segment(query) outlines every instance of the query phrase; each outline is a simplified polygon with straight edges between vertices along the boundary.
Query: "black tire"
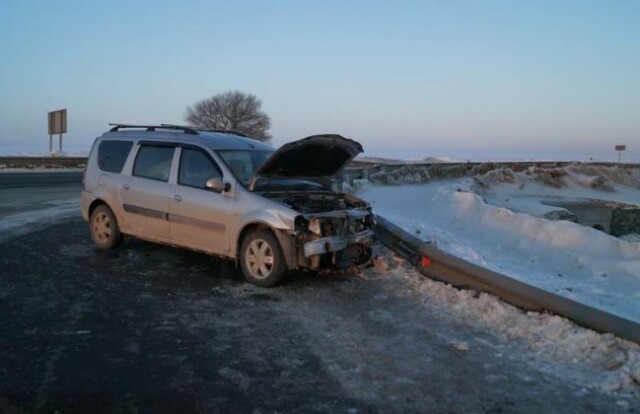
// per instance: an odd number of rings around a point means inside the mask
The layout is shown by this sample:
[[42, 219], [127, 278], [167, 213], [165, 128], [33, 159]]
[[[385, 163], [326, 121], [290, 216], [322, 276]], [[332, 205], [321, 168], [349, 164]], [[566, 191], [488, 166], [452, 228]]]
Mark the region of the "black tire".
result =
[[90, 220], [90, 228], [91, 238], [98, 248], [105, 250], [109, 250], [118, 246], [122, 240], [122, 236], [115, 216], [109, 207], [105, 205], [100, 205], [92, 212]]
[[271, 231], [265, 230], [256, 230], [247, 235], [242, 242], [240, 254], [240, 263], [242, 272], [248, 283], [263, 287], [271, 287], [276, 285], [284, 279], [287, 269], [281, 247], [278, 241]]

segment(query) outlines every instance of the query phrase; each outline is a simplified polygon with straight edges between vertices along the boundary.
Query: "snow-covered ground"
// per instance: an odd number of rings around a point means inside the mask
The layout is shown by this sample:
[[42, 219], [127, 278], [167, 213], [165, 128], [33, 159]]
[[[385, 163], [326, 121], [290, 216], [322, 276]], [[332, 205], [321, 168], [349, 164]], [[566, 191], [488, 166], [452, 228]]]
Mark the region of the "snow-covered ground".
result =
[[[433, 242], [440, 248], [464, 259], [550, 291], [640, 322], [640, 243], [626, 242], [597, 230], [566, 221], [552, 221], [540, 217], [553, 208], [543, 203], [551, 199], [598, 199], [640, 204], [637, 171], [626, 171], [613, 168], [587, 169], [569, 167], [561, 173], [552, 175], [559, 181], [550, 183], [541, 171], [517, 173], [507, 170], [493, 171], [475, 178], [436, 180], [427, 183], [390, 186], [372, 186], [365, 181], [356, 183], [360, 196], [372, 202], [377, 212], [422, 239]], [[408, 282], [411, 295], [427, 303], [445, 306], [452, 317], [511, 340], [520, 342], [538, 355], [531, 363], [582, 384], [587, 392], [591, 388], [622, 395], [633, 395], [632, 400], [622, 401], [615, 411], [633, 410], [640, 400], [640, 345], [610, 335], [602, 334], [577, 326], [565, 318], [542, 313], [522, 311], [488, 294], [459, 289], [427, 279], [404, 265], [397, 267], [397, 260], [378, 256], [374, 261], [376, 267]]]
[[577, 200], [593, 200], [614, 201], [631, 204], [640, 204], [640, 168], [630, 169], [615, 167], [607, 167], [576, 164], [565, 168], [547, 169], [531, 168], [524, 172], [516, 173], [507, 168], [490, 171], [483, 175], [475, 177], [472, 187], [473, 191], [480, 195], [490, 204], [507, 208], [516, 212], [527, 213], [538, 216], [559, 209], [547, 203]]
[[564, 318], [549, 314], [523, 311], [489, 294], [458, 289], [446, 284], [429, 279], [410, 267], [404, 260], [388, 252], [374, 258], [375, 268], [389, 279], [401, 282], [393, 285], [405, 295], [422, 303], [428, 310], [439, 306], [444, 318], [451, 318], [457, 323], [468, 325], [473, 329], [459, 331], [458, 337], [451, 339], [452, 345], [462, 351], [468, 351], [478, 340], [477, 336], [468, 336], [475, 328], [497, 338], [486, 344], [495, 349], [495, 353], [506, 359], [523, 357], [533, 366], [540, 370], [581, 386], [585, 395], [595, 390], [618, 396], [621, 400], [608, 412], [635, 412], [640, 406], [640, 346], [609, 334], [601, 334], [579, 326]]
[[508, 171], [493, 171], [479, 177], [432, 181], [425, 184], [373, 187], [366, 188], [359, 195], [373, 203], [375, 211], [424, 240], [431, 241], [443, 250], [474, 263], [558, 294], [625, 317], [640, 323], [640, 243], [629, 242], [616, 238], [597, 230], [566, 221], [552, 221], [539, 217], [552, 208], [542, 203], [549, 199], [597, 199], [616, 200], [640, 205], [640, 190], [631, 186], [638, 178], [632, 173], [616, 172], [603, 167], [599, 172], [595, 170], [587, 171], [567, 170], [555, 187], [548, 185], [534, 172], [515, 173]]

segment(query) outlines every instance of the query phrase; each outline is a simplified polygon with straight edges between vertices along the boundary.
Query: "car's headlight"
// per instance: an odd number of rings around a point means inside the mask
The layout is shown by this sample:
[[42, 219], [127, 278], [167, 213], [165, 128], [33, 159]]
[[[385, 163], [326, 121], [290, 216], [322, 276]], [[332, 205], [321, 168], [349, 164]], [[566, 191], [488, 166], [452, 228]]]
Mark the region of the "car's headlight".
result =
[[313, 218], [309, 221], [308, 228], [309, 232], [320, 236], [322, 235], [321, 230], [320, 222], [317, 218]]

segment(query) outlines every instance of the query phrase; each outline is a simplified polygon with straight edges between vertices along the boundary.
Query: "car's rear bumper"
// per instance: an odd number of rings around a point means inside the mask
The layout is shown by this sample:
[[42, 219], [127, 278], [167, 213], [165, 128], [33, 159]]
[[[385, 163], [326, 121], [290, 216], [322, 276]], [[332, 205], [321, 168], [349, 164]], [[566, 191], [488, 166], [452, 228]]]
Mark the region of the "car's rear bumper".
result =
[[89, 222], [89, 208], [92, 202], [95, 200], [95, 196], [91, 193], [87, 191], [83, 190], [81, 193], [81, 202], [82, 218], [87, 222]]

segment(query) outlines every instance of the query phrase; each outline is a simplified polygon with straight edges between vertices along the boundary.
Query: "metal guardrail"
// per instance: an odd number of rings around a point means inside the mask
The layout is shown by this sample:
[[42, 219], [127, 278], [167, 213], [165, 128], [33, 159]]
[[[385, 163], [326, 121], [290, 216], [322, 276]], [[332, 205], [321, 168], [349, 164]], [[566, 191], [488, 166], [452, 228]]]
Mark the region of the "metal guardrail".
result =
[[597, 331], [611, 333], [640, 344], [640, 323], [604, 311], [549, 292], [471, 263], [447, 253], [426, 242], [419, 239], [382, 217], [378, 216], [378, 225], [376, 229], [376, 235], [380, 241], [395, 252], [404, 257], [424, 275], [460, 288], [468, 288], [492, 294], [520, 308], [537, 311], [547, 311], [570, 319], [578, 324]]

